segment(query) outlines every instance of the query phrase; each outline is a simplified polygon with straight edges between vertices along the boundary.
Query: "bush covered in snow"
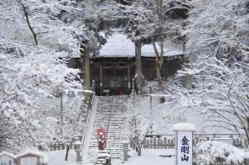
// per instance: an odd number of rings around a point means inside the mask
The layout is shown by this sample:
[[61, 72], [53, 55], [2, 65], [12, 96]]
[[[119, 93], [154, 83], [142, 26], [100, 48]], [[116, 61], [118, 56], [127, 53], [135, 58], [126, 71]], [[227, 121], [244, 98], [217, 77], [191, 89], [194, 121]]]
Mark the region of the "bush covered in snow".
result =
[[195, 164], [200, 165], [213, 165], [217, 164], [234, 165], [239, 165], [244, 163], [246, 158], [247, 159], [249, 158], [244, 151], [233, 146], [232, 145], [220, 142], [212, 141], [206, 141], [208, 142], [204, 142], [197, 145], [195, 151], [194, 150], [195, 156]]

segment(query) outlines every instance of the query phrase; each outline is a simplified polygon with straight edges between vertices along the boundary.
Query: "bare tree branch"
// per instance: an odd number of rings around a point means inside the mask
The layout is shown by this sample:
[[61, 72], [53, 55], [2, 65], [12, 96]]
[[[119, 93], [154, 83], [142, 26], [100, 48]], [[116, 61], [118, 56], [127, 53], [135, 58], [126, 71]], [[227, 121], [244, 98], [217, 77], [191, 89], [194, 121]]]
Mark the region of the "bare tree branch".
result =
[[28, 14], [27, 9], [24, 4], [23, 4], [21, 0], [17, 0], [17, 1], [21, 6], [24, 13], [24, 14], [26, 21], [27, 24], [29, 29], [31, 31], [36, 47], [38, 44], [37, 35], [34, 30], [31, 24]]

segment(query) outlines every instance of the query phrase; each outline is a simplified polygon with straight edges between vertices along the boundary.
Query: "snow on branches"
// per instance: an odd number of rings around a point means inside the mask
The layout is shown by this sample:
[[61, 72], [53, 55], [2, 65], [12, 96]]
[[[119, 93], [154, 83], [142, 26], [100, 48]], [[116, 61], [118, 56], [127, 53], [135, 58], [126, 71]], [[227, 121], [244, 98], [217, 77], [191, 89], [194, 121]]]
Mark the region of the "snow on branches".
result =
[[208, 116], [209, 126], [214, 126], [233, 131], [235, 131], [246, 134], [248, 139], [248, 122], [249, 113], [248, 98], [249, 87], [248, 80], [249, 69], [248, 60], [248, 50], [247, 46], [248, 40], [248, 23], [249, 15], [247, 7], [248, 2], [239, 0], [219, 1], [206, 2], [201, 0], [197, 1], [192, 1], [194, 8], [189, 18], [190, 22], [185, 31], [188, 39], [187, 48], [190, 60], [190, 65], [186, 71], [192, 78], [192, 89], [190, 90], [192, 99], [199, 100], [199, 108], [204, 114]]
[[[84, 34], [80, 30], [79, 25], [80, 18], [75, 15], [82, 13], [73, 1], [40, 1], [24, 0], [18, 2], [22, 2], [25, 8], [31, 23], [33, 29], [37, 36], [38, 46], [34, 47], [32, 38], [28, 29], [25, 19], [23, 11], [20, 5], [17, 1], [6, 1], [6, 3], [0, 3], [0, 15], [5, 15], [5, 17], [1, 17], [1, 27], [0, 38], [0, 113], [3, 118], [2, 122], [7, 121], [9, 129], [4, 139], [4, 146], [10, 146], [15, 149], [21, 149], [24, 145], [29, 146], [37, 145], [41, 143], [47, 143], [55, 138], [64, 140], [58, 132], [61, 126], [60, 116], [64, 115], [64, 123], [69, 123], [67, 126], [69, 132], [65, 132], [69, 138], [83, 130], [77, 126], [80, 120], [73, 122], [73, 118], [78, 116], [81, 111], [82, 96], [77, 95], [80, 91], [82, 87], [78, 77], [78, 70], [69, 69], [66, 65], [65, 58], [79, 54], [80, 39]], [[60, 108], [60, 98], [55, 94], [59, 92], [63, 93], [66, 106], [62, 115]], [[0, 134], [5, 135], [6, 130], [1, 123]], [[69, 93], [73, 93], [75, 97], [69, 97]]]

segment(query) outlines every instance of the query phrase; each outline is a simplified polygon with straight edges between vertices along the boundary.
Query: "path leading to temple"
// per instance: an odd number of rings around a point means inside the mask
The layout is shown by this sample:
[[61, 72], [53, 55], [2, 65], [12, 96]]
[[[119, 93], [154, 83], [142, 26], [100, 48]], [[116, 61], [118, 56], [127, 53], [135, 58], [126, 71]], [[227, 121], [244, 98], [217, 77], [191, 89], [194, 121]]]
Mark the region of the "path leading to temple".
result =
[[125, 96], [107, 96], [99, 97], [95, 98], [97, 99], [96, 113], [94, 116], [95, 120], [94, 120], [91, 133], [91, 137], [88, 148], [88, 152], [86, 160], [89, 162], [95, 162], [96, 160], [98, 150], [97, 147], [97, 143], [96, 130], [99, 128], [104, 128], [107, 132], [107, 150], [111, 155], [112, 159], [122, 159], [122, 152], [123, 154], [122, 146], [124, 141], [128, 141], [128, 137], [126, 129], [127, 129], [127, 106], [128, 96], [124, 95]]

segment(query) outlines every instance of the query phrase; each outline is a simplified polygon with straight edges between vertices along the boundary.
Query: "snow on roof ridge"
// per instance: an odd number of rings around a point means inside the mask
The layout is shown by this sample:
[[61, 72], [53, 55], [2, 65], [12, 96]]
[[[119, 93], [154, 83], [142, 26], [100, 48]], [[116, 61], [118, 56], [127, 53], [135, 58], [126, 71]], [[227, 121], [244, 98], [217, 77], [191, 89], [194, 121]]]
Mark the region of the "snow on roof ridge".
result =
[[47, 156], [46, 154], [35, 149], [31, 150], [33, 149], [26, 149], [26, 150], [16, 155], [16, 157], [21, 157], [25, 155], [30, 154], [36, 155], [42, 157], [42, 162], [45, 163], [48, 161]]
[[195, 124], [184, 122], [180, 123], [178, 123], [173, 126], [173, 130], [176, 131], [195, 131], [196, 129], [197, 128], [193, 125]]
[[0, 156], [5, 155], [9, 156], [13, 158], [15, 158], [15, 155], [11, 153], [5, 151], [1, 151], [3, 152], [0, 152]]

